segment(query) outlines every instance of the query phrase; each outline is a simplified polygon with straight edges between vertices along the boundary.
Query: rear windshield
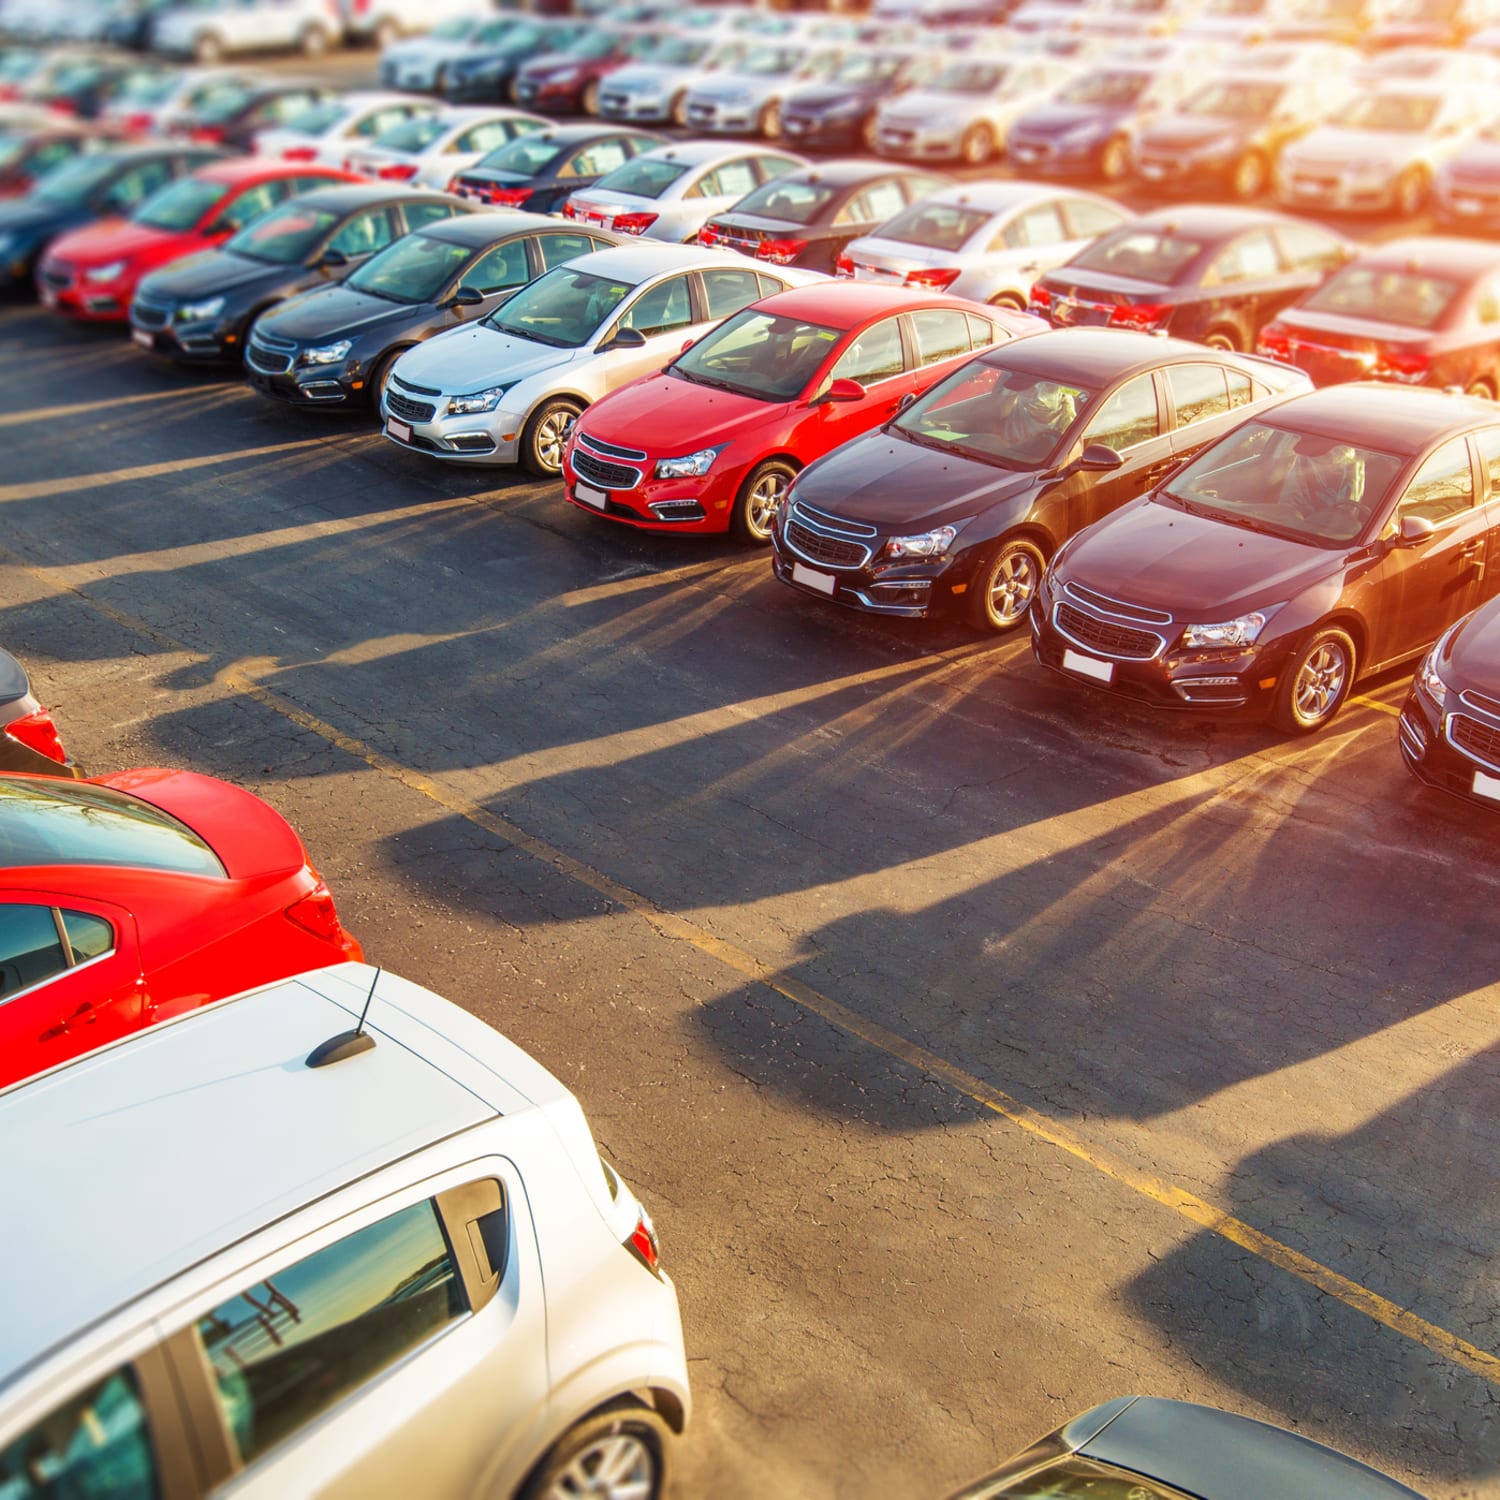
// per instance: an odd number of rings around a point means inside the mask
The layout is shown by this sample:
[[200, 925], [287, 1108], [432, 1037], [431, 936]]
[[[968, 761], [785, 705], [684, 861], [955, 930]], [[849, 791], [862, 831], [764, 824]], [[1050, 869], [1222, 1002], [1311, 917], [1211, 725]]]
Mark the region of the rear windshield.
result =
[[538, 176], [567, 150], [554, 139], [527, 134], [519, 137], [488, 154], [478, 165], [485, 169], [513, 173], [525, 177]]
[[313, 104], [292, 116], [284, 125], [284, 129], [310, 135], [320, 135], [334, 125], [348, 113], [348, 106], [342, 100], [333, 99]]
[[51, 865], [126, 866], [225, 879], [226, 871], [209, 846], [186, 826], [146, 802], [110, 789], [80, 783], [68, 786], [16, 777], [0, 777], [0, 867]]
[[684, 164], [661, 159], [642, 156], [628, 161], [603, 177], [595, 186], [645, 198], [656, 199], [688, 170]]
[[1171, 284], [1204, 249], [1201, 243], [1180, 237], [1170, 231], [1131, 228], [1109, 236], [1089, 247], [1074, 258], [1067, 269], [1086, 269], [1163, 285]]
[[1306, 309], [1427, 329], [1436, 327], [1460, 291], [1458, 283], [1440, 276], [1391, 268], [1356, 266], [1347, 267], [1301, 304]]
[[910, 207], [880, 229], [878, 238], [955, 252], [991, 218], [990, 214], [951, 204], [925, 203]]
[[756, 215], [802, 225], [812, 224], [837, 195], [837, 188], [788, 178], [781, 178], [766, 184], [745, 197], [735, 207], [735, 215]]

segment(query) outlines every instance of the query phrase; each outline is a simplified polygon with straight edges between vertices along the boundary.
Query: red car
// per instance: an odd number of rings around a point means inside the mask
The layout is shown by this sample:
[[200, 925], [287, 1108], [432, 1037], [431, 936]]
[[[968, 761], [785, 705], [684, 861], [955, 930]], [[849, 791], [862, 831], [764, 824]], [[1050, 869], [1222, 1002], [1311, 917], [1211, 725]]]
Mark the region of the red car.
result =
[[128, 219], [109, 218], [61, 236], [50, 245], [37, 270], [37, 288], [45, 305], [82, 320], [125, 323], [138, 282], [148, 273], [182, 257], [214, 247], [291, 196], [334, 182], [359, 182], [364, 179], [337, 168], [250, 158], [218, 162], [165, 186], [139, 206]]
[[151, 1024], [257, 985], [336, 962], [362, 959], [361, 945], [341, 927], [332, 899], [292, 828], [273, 809], [248, 792], [209, 777], [183, 771], [139, 769], [80, 782], [46, 776], [0, 774], [0, 1088]]
[[119, 140], [117, 133], [104, 129], [72, 123], [45, 124], [35, 123], [7, 123], [0, 119], [0, 198], [16, 197], [28, 193], [40, 178], [83, 152]]
[[730, 318], [688, 348], [660, 373], [645, 377], [593, 404], [574, 426], [562, 466], [568, 500], [583, 509], [644, 529], [709, 533], [730, 531], [745, 542], [768, 543], [774, 516], [794, 475], [807, 463], [892, 418], [899, 408], [979, 350], [1047, 328], [1040, 319], [939, 294], [863, 282], [821, 282], [764, 298]]

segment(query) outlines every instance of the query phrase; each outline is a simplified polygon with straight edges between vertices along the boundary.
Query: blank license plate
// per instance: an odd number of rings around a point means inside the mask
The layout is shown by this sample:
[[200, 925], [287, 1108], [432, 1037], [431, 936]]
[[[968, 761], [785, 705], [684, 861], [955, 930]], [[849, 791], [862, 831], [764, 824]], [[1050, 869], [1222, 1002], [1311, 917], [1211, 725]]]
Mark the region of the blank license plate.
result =
[[606, 493], [584, 484], [575, 484], [574, 491], [575, 499], [591, 506], [602, 509], [606, 506], [608, 498]]
[[807, 567], [799, 563], [793, 563], [792, 578], [796, 582], [831, 596], [836, 592], [836, 579], [832, 576]]
[[141, 347], [148, 350], [154, 349], [154, 338], [152, 334], [143, 330], [133, 329], [131, 333], [132, 340]]
[[1112, 663], [1101, 661], [1066, 648], [1063, 655], [1063, 666], [1068, 670], [1103, 683], [1111, 683], [1114, 669]]
[[58, 296], [55, 291], [44, 286], [41, 290], [41, 299], [44, 305], [49, 308], [56, 308], [58, 305]]
[[410, 443], [412, 438], [412, 429], [409, 424], [394, 418], [387, 418], [386, 431], [388, 435], [403, 443]]
[[1477, 770], [1474, 774], [1472, 787], [1474, 794], [1495, 801], [1500, 801], [1500, 779]]
[[1470, 216], [1479, 214], [1483, 208], [1483, 203], [1479, 200], [1466, 197], [1455, 197], [1452, 201], [1452, 207], [1456, 212]]

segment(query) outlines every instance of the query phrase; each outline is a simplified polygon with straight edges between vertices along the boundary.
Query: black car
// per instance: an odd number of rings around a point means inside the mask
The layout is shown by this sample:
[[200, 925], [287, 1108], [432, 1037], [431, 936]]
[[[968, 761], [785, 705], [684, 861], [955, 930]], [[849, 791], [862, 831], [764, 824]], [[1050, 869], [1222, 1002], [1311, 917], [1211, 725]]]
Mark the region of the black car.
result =
[[240, 360], [248, 328], [264, 311], [292, 296], [344, 278], [356, 266], [408, 233], [473, 209], [453, 196], [427, 190], [394, 189], [388, 182], [323, 188], [301, 195], [241, 230], [222, 247], [180, 260], [143, 278], [129, 313], [133, 339], [144, 348], [183, 361]]
[[0, 202], [0, 290], [15, 290], [31, 287], [39, 258], [56, 237], [105, 217], [129, 214], [149, 196], [167, 183], [224, 156], [222, 152], [192, 145], [171, 143], [95, 151], [76, 157], [49, 174], [25, 197]]
[[1356, 253], [1353, 244], [1318, 225], [1273, 212], [1241, 208], [1191, 205], [1147, 214], [1094, 241], [1071, 260], [1045, 274], [1032, 288], [1031, 310], [1048, 319], [1054, 327], [1105, 326], [1171, 334], [1229, 350], [1253, 350], [1261, 328], [1280, 311], [1315, 288]]
[[83, 55], [52, 72], [34, 91], [28, 90], [26, 96], [29, 101], [55, 109], [79, 119], [93, 119], [111, 101], [118, 90], [132, 79], [147, 74], [157, 75], [166, 71], [128, 58]]
[[552, 115], [597, 113], [601, 82], [611, 71], [634, 59], [646, 59], [660, 40], [658, 36], [643, 32], [607, 30], [593, 27], [575, 37], [570, 45], [529, 60], [518, 72], [511, 92], [515, 102], [525, 108], [536, 109]]
[[0, 650], [0, 771], [80, 777], [84, 773], [67, 758], [51, 715], [33, 695], [25, 670], [18, 661], [7, 652]]
[[909, 205], [946, 185], [948, 179], [931, 173], [868, 160], [843, 160], [825, 163], [777, 178], [746, 196], [729, 211], [714, 218], [699, 232], [698, 243], [736, 250], [772, 264], [793, 265], [832, 274], [841, 251], [854, 240], [870, 234]]
[[637, 130], [593, 124], [568, 126], [526, 133], [493, 151], [454, 178], [449, 189], [478, 203], [496, 207], [521, 208], [538, 214], [558, 210], [571, 193], [586, 188], [633, 157], [667, 143], [662, 137]]
[[520, 16], [493, 29], [485, 26], [470, 39], [467, 50], [444, 67], [441, 93], [452, 102], [504, 102], [510, 100], [513, 81], [521, 66], [542, 54], [551, 54], [575, 40], [584, 29], [580, 23]]
[[1069, 329], [1018, 340], [983, 354], [940, 382], [882, 428], [845, 443], [798, 474], [773, 530], [773, 562], [777, 579], [805, 592], [865, 612], [918, 618], [957, 611], [979, 630], [1006, 632], [1023, 622], [1047, 563], [1073, 533], [1153, 487], [1169, 469], [1257, 411], [1291, 393], [1311, 388], [1307, 378], [1257, 359], [1148, 335]]
[[1010, 1459], [998, 1471], [964, 1488], [950, 1500], [1034, 1500], [1040, 1496], [1165, 1500], [1166, 1496], [1224, 1500], [1423, 1500], [1417, 1492], [1340, 1452], [1285, 1429], [1214, 1408], [1163, 1398], [1129, 1396], [1113, 1399], [1074, 1418]]
[[188, 113], [173, 122], [171, 131], [197, 141], [249, 152], [256, 132], [288, 124], [297, 115], [332, 97], [335, 91], [321, 84], [291, 81], [254, 81], [234, 80], [212, 90]]
[[11, 125], [0, 124], [0, 200], [16, 197], [29, 191], [47, 174], [80, 154], [120, 143], [119, 135], [96, 127], [69, 123], [41, 125], [29, 123]]
[[562, 261], [633, 240], [600, 230], [581, 231], [562, 221], [529, 213], [466, 214], [431, 224], [385, 248], [338, 284], [303, 293], [257, 319], [245, 347], [247, 379], [259, 392], [297, 405], [337, 407], [368, 402], [375, 407], [397, 356], [433, 335], [489, 313], [517, 289]]
[[790, 146], [824, 149], [845, 149], [862, 146], [873, 151], [873, 122], [879, 102], [911, 86], [931, 69], [931, 61], [907, 51], [851, 51], [826, 77], [797, 86], [788, 92], [781, 105], [781, 129], [783, 141]]

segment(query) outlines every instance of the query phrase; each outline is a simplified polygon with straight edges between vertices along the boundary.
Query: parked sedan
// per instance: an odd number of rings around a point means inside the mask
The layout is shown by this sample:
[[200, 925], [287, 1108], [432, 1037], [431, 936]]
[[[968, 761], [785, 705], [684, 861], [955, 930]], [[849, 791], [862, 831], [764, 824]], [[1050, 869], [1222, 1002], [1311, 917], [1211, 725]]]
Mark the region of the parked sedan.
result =
[[142, 1028], [251, 986], [341, 961], [362, 959], [359, 944], [341, 926], [332, 898], [291, 826], [260, 798], [227, 783], [186, 771], [140, 769], [82, 781], [56, 777], [0, 775], [0, 821], [5, 825], [7, 861], [0, 873], [0, 1088]]
[[343, 165], [346, 154], [358, 145], [417, 115], [431, 115], [438, 108], [430, 101], [413, 96], [379, 91], [353, 91], [318, 102], [279, 125], [257, 132], [253, 140], [254, 153], [299, 162], [317, 162], [336, 167]]
[[32, 693], [30, 682], [22, 665], [7, 652], [0, 650], [0, 772], [21, 772], [30, 774], [81, 775], [68, 759], [53, 717]]
[[626, 129], [593, 125], [573, 125], [526, 133], [488, 154], [473, 166], [457, 174], [449, 185], [451, 191], [491, 207], [522, 208], [539, 213], [558, 209], [571, 193], [590, 186], [634, 156], [664, 144], [660, 137]]
[[692, 88], [716, 70], [735, 65], [747, 55], [751, 44], [742, 38], [714, 33], [666, 36], [646, 58], [625, 63], [601, 80], [597, 111], [600, 118], [621, 123], [670, 123], [685, 127], [687, 98]]
[[1020, 313], [999, 313], [947, 297], [895, 288], [823, 283], [771, 296], [742, 311], [694, 344], [660, 373], [635, 382], [598, 401], [576, 424], [565, 453], [566, 497], [580, 507], [642, 529], [732, 534], [742, 541], [765, 543], [792, 477], [805, 465], [880, 423], [976, 350], [1041, 330], [1043, 324]]
[[447, 188], [456, 175], [523, 133], [548, 128], [550, 121], [512, 108], [474, 106], [449, 108], [430, 114], [411, 116], [367, 143], [351, 147], [342, 162], [347, 169], [387, 181], [402, 181], [428, 187]]
[[1238, 427], [1155, 491], [1087, 529], [1055, 558], [1035, 601], [1032, 644], [1042, 664], [1080, 681], [1155, 705], [1221, 715], [1263, 717], [1287, 733], [1314, 733], [1332, 721], [1357, 680], [1417, 656], [1461, 616], [1500, 590], [1500, 526], [1492, 475], [1500, 470], [1500, 413], [1492, 403], [1372, 382], [1314, 390]]
[[714, 216], [699, 232], [699, 243], [732, 249], [771, 265], [792, 265], [826, 273], [835, 271], [839, 255], [856, 239], [870, 234], [910, 205], [943, 187], [946, 179], [873, 161], [831, 161], [780, 177], [750, 193], [728, 212]]
[[958, 612], [977, 630], [1007, 632], [1024, 621], [1048, 562], [1073, 533], [1148, 490], [1171, 468], [1254, 413], [1310, 385], [1304, 377], [1255, 360], [1175, 340], [1099, 330], [1063, 330], [992, 350], [948, 377], [880, 430], [848, 444], [798, 476], [774, 534], [776, 576], [787, 584], [853, 609], [908, 618]]
[[1366, 251], [1304, 301], [1282, 312], [1260, 335], [1259, 352], [1305, 370], [1319, 385], [1364, 378], [1463, 391], [1493, 400], [1500, 391], [1500, 246], [1461, 238], [1421, 237], [1391, 241]]
[[520, 462], [533, 475], [550, 478], [561, 473], [564, 443], [583, 408], [627, 382], [659, 369], [689, 342], [763, 295], [809, 280], [803, 273], [782, 269], [751, 273], [738, 257], [669, 244], [633, 245], [595, 253], [551, 270], [477, 325], [455, 331], [410, 351], [397, 362], [381, 403], [386, 435], [392, 442], [451, 461], [494, 465]]
[[809, 165], [804, 159], [764, 148], [726, 147], [716, 142], [688, 142], [659, 147], [626, 161], [587, 190], [572, 193], [563, 205], [563, 217], [627, 234], [675, 242], [692, 241], [711, 216], [728, 210], [762, 184]]
[[692, 88], [686, 98], [685, 121], [690, 130], [714, 134], [757, 134], [772, 140], [781, 134], [782, 100], [790, 90], [811, 80], [827, 76], [838, 63], [838, 49], [823, 48], [810, 52], [805, 42], [782, 39], [753, 48], [737, 63], [715, 71]]
[[1078, 191], [1018, 181], [982, 181], [947, 187], [906, 209], [872, 235], [853, 241], [838, 259], [836, 274], [864, 281], [899, 283], [1025, 311], [1037, 275], [1069, 260], [1101, 234], [1116, 229], [1132, 216], [1111, 199]]
[[90, 321], [124, 323], [141, 277], [177, 259], [217, 246], [291, 196], [333, 182], [356, 180], [349, 174], [332, 168], [242, 158], [212, 164], [159, 190], [126, 219], [104, 219], [54, 240], [41, 259], [37, 274], [38, 291], [45, 306], [70, 316]]
[[1434, 205], [1439, 223], [1461, 232], [1500, 232], [1500, 123], [1491, 123], [1470, 140], [1440, 168], [1435, 181]]
[[1056, 326], [1104, 325], [1172, 334], [1229, 350], [1252, 350], [1261, 328], [1283, 309], [1318, 286], [1354, 254], [1354, 246], [1324, 228], [1278, 214], [1242, 208], [1193, 206], [1147, 214], [1096, 240], [1068, 262], [1043, 276], [1032, 291], [1032, 307]]
[[119, 143], [117, 135], [74, 123], [16, 124], [0, 123], [0, 200], [26, 195], [47, 174], [84, 153]]
[[593, 28], [582, 34], [566, 47], [548, 52], [527, 62], [516, 75], [511, 95], [517, 104], [552, 114], [597, 114], [601, 88], [610, 74], [634, 60], [650, 59], [659, 37], [645, 32]]
[[824, 76], [790, 87], [782, 100], [780, 124], [782, 135], [789, 145], [822, 149], [876, 149], [875, 126], [879, 104], [931, 78], [941, 65], [937, 53], [908, 49], [849, 52]]
[[192, 58], [200, 64], [216, 63], [226, 56], [260, 52], [299, 51], [308, 57], [321, 56], [342, 37], [343, 23], [337, 0], [278, 0], [274, 3], [257, 3], [253, 0], [201, 0], [197, 3], [168, 7], [155, 17], [150, 38], [153, 50]]
[[462, 51], [447, 63], [440, 91], [451, 102], [496, 103], [509, 100], [521, 67], [538, 57], [563, 51], [584, 36], [585, 28], [580, 22], [521, 17], [502, 27], [482, 29], [469, 39]]
[[241, 361], [249, 329], [258, 317], [291, 296], [343, 279], [354, 268], [407, 233], [473, 210], [451, 195], [371, 184], [329, 187], [305, 193], [247, 226], [220, 248], [182, 259], [144, 278], [129, 311], [133, 338], [139, 346], [182, 362]]
[[605, 231], [584, 232], [545, 216], [515, 212], [465, 215], [432, 223], [380, 251], [338, 284], [298, 295], [257, 319], [246, 345], [246, 379], [261, 393], [295, 405], [376, 408], [397, 358], [423, 340], [494, 311], [508, 296], [553, 266], [626, 240]]

